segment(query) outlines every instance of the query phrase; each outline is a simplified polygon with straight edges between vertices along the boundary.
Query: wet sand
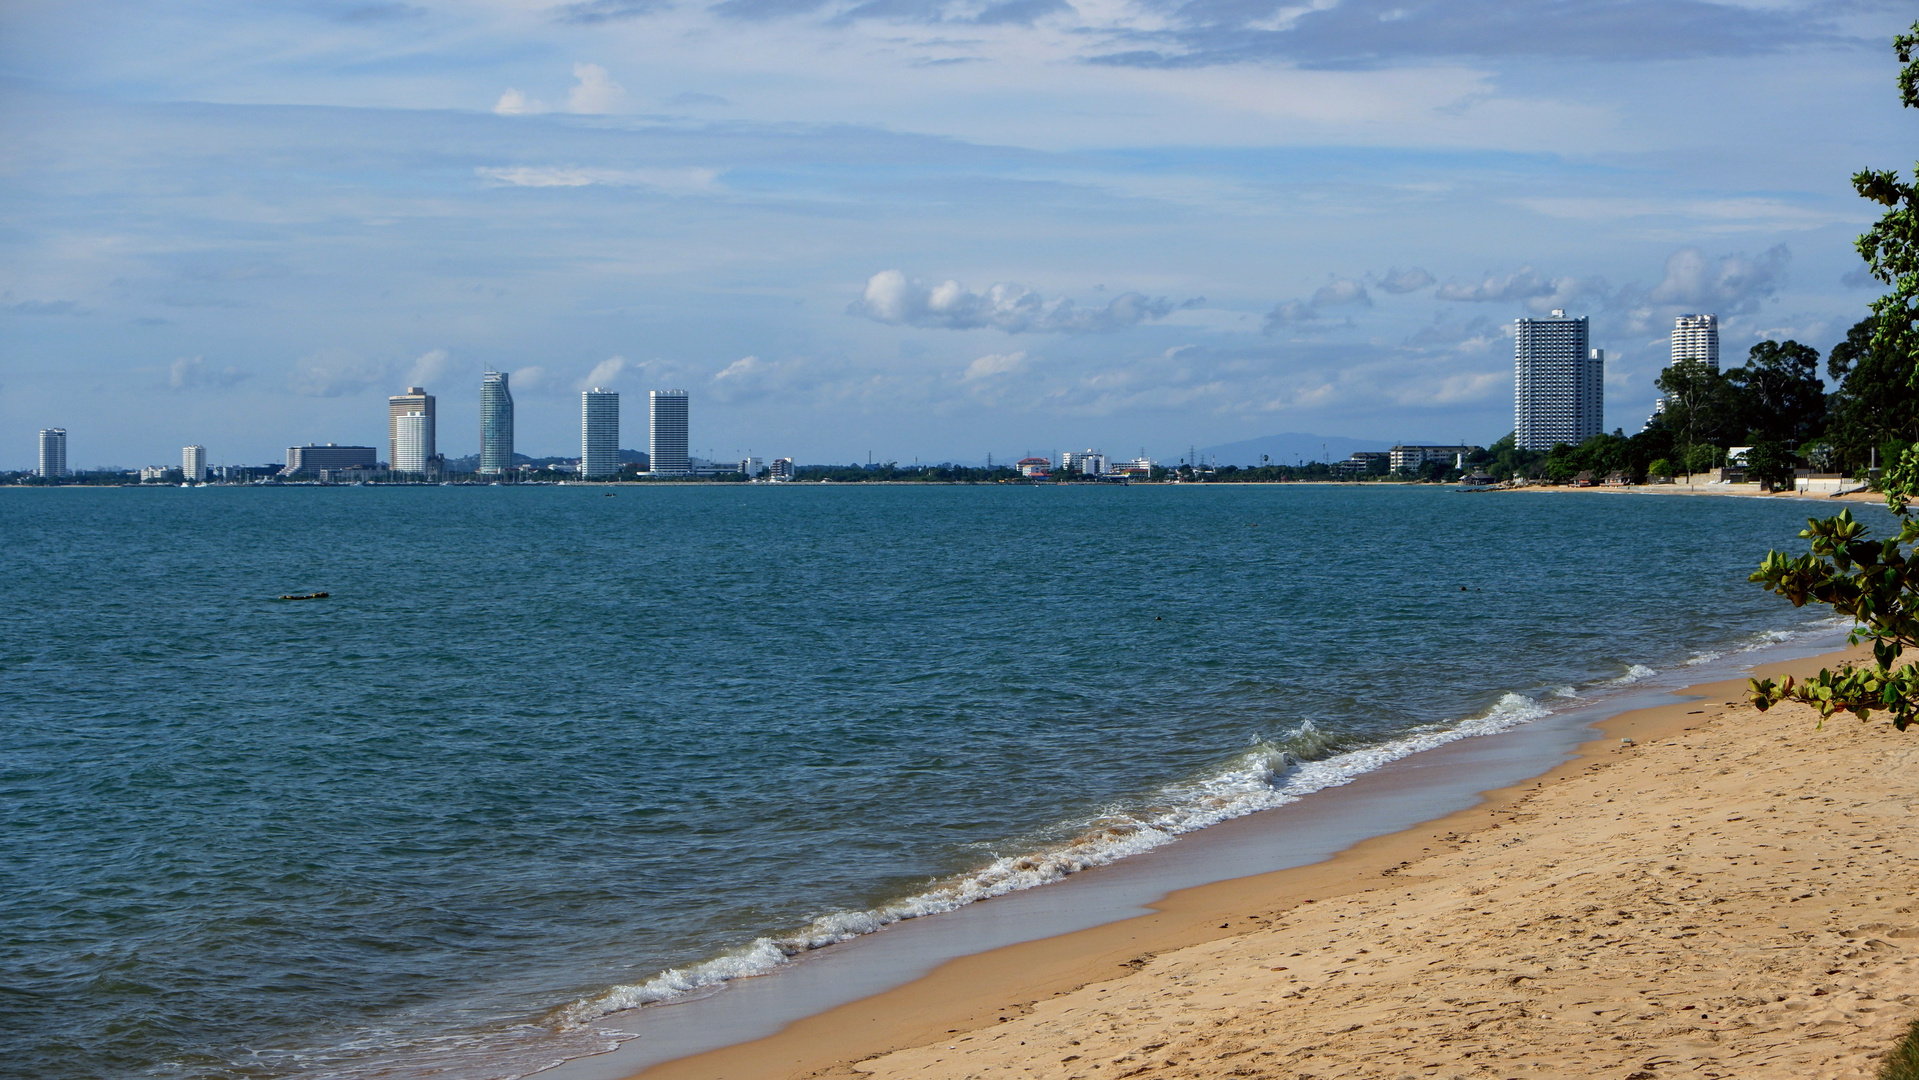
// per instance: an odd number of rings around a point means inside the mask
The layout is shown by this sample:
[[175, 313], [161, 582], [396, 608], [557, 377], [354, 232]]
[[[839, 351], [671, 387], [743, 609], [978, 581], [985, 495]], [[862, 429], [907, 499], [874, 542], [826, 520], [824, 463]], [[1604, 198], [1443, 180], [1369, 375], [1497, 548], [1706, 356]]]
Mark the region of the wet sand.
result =
[[[1690, 688], [1701, 700], [1617, 715], [1575, 759], [1536, 780], [1488, 794], [1484, 804], [1354, 846], [1325, 862], [1173, 892], [1146, 915], [951, 960], [909, 984], [801, 1019], [769, 1037], [653, 1066], [646, 1079], [807, 1077], [1302, 1077], [1729, 1076], [1861, 1077], [1919, 1007], [1919, 969], [1907, 959], [1919, 945], [1919, 872], [1901, 858], [1916, 840], [1910, 777], [1919, 760], [1919, 737], [1842, 717], [1820, 729], [1810, 711], [1791, 706], [1762, 715], [1739, 703], [1743, 680]], [[1834, 660], [1825, 656], [1761, 669], [1804, 672]]]

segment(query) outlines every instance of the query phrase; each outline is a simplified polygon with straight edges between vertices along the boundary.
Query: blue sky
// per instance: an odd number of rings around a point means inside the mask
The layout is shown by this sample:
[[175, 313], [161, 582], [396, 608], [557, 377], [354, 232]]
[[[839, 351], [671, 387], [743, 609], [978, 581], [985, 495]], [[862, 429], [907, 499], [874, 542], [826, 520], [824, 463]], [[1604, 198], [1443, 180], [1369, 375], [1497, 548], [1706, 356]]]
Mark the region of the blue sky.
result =
[[1675, 313], [1717, 311], [1729, 363], [1764, 336], [1831, 346], [1872, 298], [1850, 240], [1874, 216], [1846, 180], [1858, 167], [1906, 168], [1919, 116], [1898, 109], [1889, 39], [1914, 15], [1908, 5], [1664, 0], [1306, 0], [730, 0], [134, 2], [15, 0], [0, 15], [0, 455], [0, 468], [31, 466], [37, 428], [67, 426], [75, 466], [176, 463], [181, 444], [204, 443], [214, 463], [265, 462], [308, 440], [384, 444], [384, 396], [419, 381], [439, 396], [443, 451], [476, 451], [479, 371], [512, 371], [522, 453], [578, 454], [579, 389], [599, 381], [627, 394], [623, 445], [644, 447], [644, 390], [690, 391], [694, 453], [837, 460], [976, 460], [1079, 447], [1177, 458], [1187, 448], [1294, 430], [1387, 441], [1491, 441], [1511, 429], [1511, 320], [1557, 307], [1594, 318], [1594, 343], [1608, 349], [1608, 426], [1636, 430], [1648, 411]]

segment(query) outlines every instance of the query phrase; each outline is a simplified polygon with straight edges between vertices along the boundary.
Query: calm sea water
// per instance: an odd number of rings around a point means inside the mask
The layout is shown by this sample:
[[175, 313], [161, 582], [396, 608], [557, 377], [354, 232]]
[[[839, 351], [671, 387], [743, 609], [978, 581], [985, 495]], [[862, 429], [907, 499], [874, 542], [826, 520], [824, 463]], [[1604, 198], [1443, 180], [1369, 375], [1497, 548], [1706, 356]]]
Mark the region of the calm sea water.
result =
[[[1812, 505], [1771, 500], [1457, 494], [1432, 488], [1245, 487], [975, 488], [752, 487], [550, 488], [31, 490], [0, 492], [7, 564], [0, 620], [0, 1074], [25, 1077], [506, 1076], [602, 1045], [582, 1020], [775, 965], [788, 954], [901, 918], [1034, 883], [1290, 797], [1458, 731], [1491, 730], [1661, 668], [1808, 629], [1817, 613], [1793, 610], [1743, 580], [1768, 545], [1790, 548]], [[313, 589], [331, 599], [287, 604], [271, 597]]]

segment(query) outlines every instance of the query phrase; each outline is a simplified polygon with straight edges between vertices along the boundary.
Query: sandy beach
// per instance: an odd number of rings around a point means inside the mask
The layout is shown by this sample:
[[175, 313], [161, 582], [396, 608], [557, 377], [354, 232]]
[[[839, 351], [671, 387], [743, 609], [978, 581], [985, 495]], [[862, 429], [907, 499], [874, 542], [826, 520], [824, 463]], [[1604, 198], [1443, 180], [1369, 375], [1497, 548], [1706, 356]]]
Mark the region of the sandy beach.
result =
[[[772, 1037], [660, 1065], [640, 1075], [660, 1078], [907, 1077], [1560, 1077], [1864, 1077], [1918, 1009], [1918, 874], [1901, 855], [1913, 845], [1911, 770], [1919, 761], [1919, 738], [1844, 717], [1822, 727], [1800, 706], [1760, 714], [1741, 703], [1742, 681], [1692, 687], [1700, 701], [1621, 714], [1570, 763], [1464, 812], [1358, 845], [1326, 863], [1175, 892], [1147, 916], [959, 959], [904, 987], [802, 1020]], [[1764, 668], [1769, 673], [1816, 669], [1831, 656]]]

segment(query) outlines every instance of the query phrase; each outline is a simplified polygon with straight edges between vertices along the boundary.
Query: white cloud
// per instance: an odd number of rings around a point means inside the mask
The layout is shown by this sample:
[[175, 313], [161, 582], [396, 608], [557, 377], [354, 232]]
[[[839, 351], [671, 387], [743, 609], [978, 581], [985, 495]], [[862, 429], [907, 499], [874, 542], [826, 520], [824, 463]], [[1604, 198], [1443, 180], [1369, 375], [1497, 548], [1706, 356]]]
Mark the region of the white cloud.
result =
[[500, 96], [493, 108], [495, 114], [506, 116], [539, 114], [548, 111], [544, 103], [527, 97], [521, 90], [509, 87]]
[[570, 112], [585, 114], [603, 114], [618, 111], [626, 100], [625, 88], [611, 79], [606, 69], [596, 64], [588, 63], [574, 63], [573, 73], [578, 82], [569, 92], [567, 107]]
[[1177, 304], [1165, 297], [1151, 298], [1135, 292], [1122, 293], [1102, 308], [1081, 308], [1069, 299], [1046, 300], [1021, 284], [997, 283], [982, 292], [974, 292], [953, 279], [931, 286], [898, 270], [885, 270], [871, 276], [861, 299], [848, 306], [847, 312], [887, 324], [942, 329], [973, 329], [991, 327], [1008, 333], [1031, 332], [1076, 333], [1114, 331], [1164, 317], [1178, 308], [1196, 306], [1204, 301], [1198, 298]]
[[1715, 309], [1717, 313], [1736, 314], [1754, 311], [1764, 299], [1776, 293], [1785, 281], [1785, 272], [1792, 255], [1786, 244], [1780, 243], [1756, 256], [1738, 253], [1711, 260], [1696, 248], [1682, 248], [1668, 257], [1663, 280], [1647, 296], [1653, 303]]
[[714, 376], [715, 381], [732, 379], [737, 382], [761, 370], [766, 366], [757, 356], [750, 355], [733, 362]]
[[1422, 268], [1414, 266], [1402, 272], [1396, 267], [1392, 268], [1376, 279], [1376, 285], [1382, 291], [1392, 294], [1402, 294], [1412, 292], [1434, 284], [1435, 280], [1431, 274]]
[[650, 188], [673, 194], [692, 194], [716, 189], [719, 170], [693, 167], [617, 169], [553, 166], [512, 166], [508, 167], [476, 167], [475, 174], [498, 185], [541, 188], [550, 187], [572, 188], [596, 185]]
[[298, 395], [314, 397], [338, 397], [358, 395], [388, 377], [385, 365], [339, 350], [325, 350], [296, 361], [290, 377], [292, 387]]
[[168, 386], [177, 390], [203, 387], [222, 388], [234, 385], [248, 377], [248, 373], [231, 366], [216, 369], [209, 367], [201, 356], [178, 358], [169, 365]]
[[1480, 281], [1464, 283], [1449, 282], [1435, 290], [1435, 299], [1480, 303], [1522, 303], [1535, 313], [1567, 308], [1575, 299], [1603, 295], [1607, 287], [1602, 280], [1577, 278], [1568, 276], [1547, 277], [1528, 264], [1509, 274], [1487, 273]]
[[414, 361], [407, 378], [407, 386], [426, 386], [437, 380], [445, 374], [449, 360], [449, 353], [444, 349], [434, 349], [423, 354]]
[[591, 371], [581, 385], [582, 390], [609, 385], [627, 366], [626, 359], [616, 355], [598, 363]]
[[544, 367], [535, 365], [521, 368], [511, 373], [509, 384], [513, 389], [530, 391], [539, 388], [546, 382], [548, 373]]
[[1364, 286], [1356, 280], [1337, 277], [1320, 288], [1306, 301], [1292, 300], [1280, 302], [1266, 315], [1262, 332], [1270, 336], [1284, 327], [1296, 327], [1316, 322], [1320, 317], [1320, 310], [1325, 307], [1344, 306], [1372, 307], [1372, 300]]
[[967, 368], [962, 377], [965, 381], [973, 381], [1018, 371], [1026, 367], [1027, 353], [1023, 351], [1009, 353], [984, 355], [973, 361]]

